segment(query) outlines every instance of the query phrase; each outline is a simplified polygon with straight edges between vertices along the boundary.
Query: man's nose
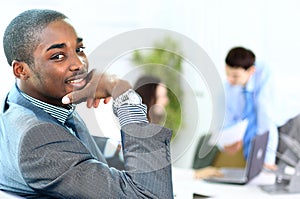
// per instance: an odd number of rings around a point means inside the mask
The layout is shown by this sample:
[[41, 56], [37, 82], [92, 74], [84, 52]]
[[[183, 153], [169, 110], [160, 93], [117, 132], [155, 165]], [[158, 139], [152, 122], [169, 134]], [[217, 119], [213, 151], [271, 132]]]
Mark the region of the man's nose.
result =
[[74, 55], [70, 57], [70, 70], [73, 71], [79, 70], [83, 68], [84, 66], [85, 68], [86, 63], [84, 58], [80, 56], [76, 55]]
[[234, 82], [234, 78], [228, 76], [227, 79], [230, 84], [233, 84]]

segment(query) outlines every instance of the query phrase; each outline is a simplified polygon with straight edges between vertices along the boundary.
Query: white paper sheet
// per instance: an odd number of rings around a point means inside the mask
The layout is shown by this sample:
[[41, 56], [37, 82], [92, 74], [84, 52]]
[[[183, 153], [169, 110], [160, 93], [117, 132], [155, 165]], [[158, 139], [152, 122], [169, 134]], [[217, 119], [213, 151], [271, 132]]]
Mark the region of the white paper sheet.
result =
[[214, 133], [212, 136], [210, 140], [210, 144], [216, 144], [221, 147], [227, 146], [235, 143], [238, 141], [242, 140], [243, 138], [248, 125], [248, 120], [246, 119], [238, 123], [219, 132]]

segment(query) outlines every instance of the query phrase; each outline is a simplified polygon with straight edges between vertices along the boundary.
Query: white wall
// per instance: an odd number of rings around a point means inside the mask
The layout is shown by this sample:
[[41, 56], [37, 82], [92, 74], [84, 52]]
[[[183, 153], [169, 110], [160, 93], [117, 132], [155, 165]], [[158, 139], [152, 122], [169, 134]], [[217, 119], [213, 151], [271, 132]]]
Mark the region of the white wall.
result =
[[[87, 47], [87, 53], [89, 53], [105, 40], [124, 31], [145, 27], [169, 29], [185, 35], [193, 40], [201, 46], [211, 58], [223, 78], [224, 58], [228, 50], [235, 45], [242, 45], [253, 50], [259, 59], [266, 61], [278, 75], [278, 88], [283, 90], [289, 95], [293, 95], [295, 99], [299, 99], [300, 83], [299, 85], [300, 64], [298, 60], [300, 50], [300, 1], [296, 0], [163, 0], [142, 1], [136, 0], [112, 0], [108, 1], [100, 0], [77, 1], [69, 0], [55, 0], [49, 1], [29, 0], [25, 1], [19, 0], [10, 0], [2, 4], [0, 10], [0, 33], [1, 39], [6, 26], [12, 18], [22, 11], [31, 8], [45, 8], [56, 9], [66, 14], [72, 20], [79, 31], [84, 38], [84, 42]], [[10, 67], [6, 64], [1, 41], [0, 48], [0, 64], [2, 68], [0, 83], [0, 96], [3, 97], [14, 81]], [[175, 163], [180, 166], [187, 167], [191, 164], [191, 156], [195, 147], [193, 143], [183, 157]], [[201, 103], [207, 103], [208, 97], [204, 94], [197, 99]], [[207, 118], [204, 123], [209, 122]], [[202, 132], [203, 128], [197, 131]]]

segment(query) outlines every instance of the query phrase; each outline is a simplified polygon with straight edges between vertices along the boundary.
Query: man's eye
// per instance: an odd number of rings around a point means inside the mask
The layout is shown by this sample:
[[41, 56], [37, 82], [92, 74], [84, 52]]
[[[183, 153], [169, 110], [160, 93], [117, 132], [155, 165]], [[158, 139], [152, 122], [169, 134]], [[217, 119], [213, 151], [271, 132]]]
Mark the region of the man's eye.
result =
[[82, 46], [82, 47], [77, 48], [76, 51], [77, 53], [81, 53], [84, 52], [85, 47]]
[[51, 60], [61, 60], [65, 57], [64, 56], [63, 54], [58, 54], [53, 56], [52, 55]]

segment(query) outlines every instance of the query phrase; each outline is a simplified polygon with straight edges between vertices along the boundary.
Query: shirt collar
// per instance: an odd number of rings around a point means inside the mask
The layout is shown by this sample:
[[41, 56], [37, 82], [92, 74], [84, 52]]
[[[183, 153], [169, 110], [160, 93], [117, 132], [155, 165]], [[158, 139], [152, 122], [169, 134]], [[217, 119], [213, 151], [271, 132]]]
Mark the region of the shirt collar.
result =
[[55, 106], [39, 100], [30, 96], [23, 92], [17, 87], [21, 95], [28, 100], [35, 106], [43, 110], [49, 114], [54, 118], [64, 125], [67, 119], [74, 111], [76, 106], [71, 104], [67, 105], [67, 108], [66, 108]]
[[245, 90], [249, 92], [250, 92], [254, 91], [255, 85], [254, 75], [252, 75], [249, 79], [245, 87]]

